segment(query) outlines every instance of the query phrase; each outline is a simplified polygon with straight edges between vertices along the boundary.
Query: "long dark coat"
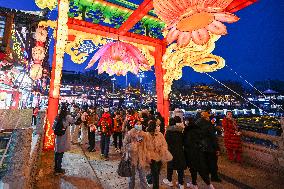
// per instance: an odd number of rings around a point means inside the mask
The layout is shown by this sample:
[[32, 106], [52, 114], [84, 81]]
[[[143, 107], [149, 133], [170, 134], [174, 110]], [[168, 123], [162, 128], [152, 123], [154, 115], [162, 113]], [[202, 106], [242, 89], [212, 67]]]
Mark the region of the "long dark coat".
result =
[[199, 140], [200, 140], [199, 136], [199, 132], [198, 127], [194, 124], [195, 125], [190, 125], [185, 128], [184, 133], [184, 149], [186, 161], [188, 167], [193, 167], [194, 165], [196, 169], [199, 163], [200, 163], [199, 159], [200, 155]]
[[203, 152], [201, 149], [200, 143], [202, 135], [202, 133], [200, 129], [197, 125], [193, 124], [194, 125], [190, 125], [184, 129], [184, 150], [186, 161], [187, 166], [192, 169], [194, 169], [201, 172], [202, 171], [203, 173], [208, 172], [208, 167], [206, 163], [206, 152]]
[[170, 126], [167, 131], [166, 134], [166, 140], [168, 145], [168, 149], [172, 155], [173, 156], [173, 160], [169, 162], [168, 162], [167, 166], [172, 168], [174, 170], [182, 170], [186, 169], [186, 163], [184, 154], [183, 139], [183, 134], [181, 130], [180, 129], [176, 129], [174, 126]]

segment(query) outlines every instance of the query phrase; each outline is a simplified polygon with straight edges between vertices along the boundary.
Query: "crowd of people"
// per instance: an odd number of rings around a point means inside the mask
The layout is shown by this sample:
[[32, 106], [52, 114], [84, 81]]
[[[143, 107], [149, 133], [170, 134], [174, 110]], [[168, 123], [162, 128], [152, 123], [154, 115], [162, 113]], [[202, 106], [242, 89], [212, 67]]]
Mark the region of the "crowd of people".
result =
[[[220, 152], [216, 134], [224, 131], [225, 146], [226, 146], [229, 159], [233, 161], [241, 162], [241, 150], [240, 133], [231, 112], [228, 112], [226, 117], [222, 122], [223, 127], [216, 126], [216, 119], [210, 114], [210, 110], [205, 110], [196, 114], [195, 117], [184, 117], [180, 115], [174, 115], [169, 120], [169, 124], [165, 126], [165, 121], [159, 112], [144, 110], [139, 111], [129, 110], [118, 110], [110, 113], [109, 108], [104, 108], [102, 113], [99, 109], [92, 107], [83, 110], [76, 106], [70, 106], [62, 105], [60, 111], [53, 124], [53, 129], [56, 136], [55, 155], [55, 174], [61, 174], [65, 172], [62, 168], [63, 153], [71, 149], [71, 143], [76, 144], [81, 144], [83, 148], [87, 149], [91, 152], [96, 152], [96, 137], [100, 136], [100, 151], [102, 159], [109, 161], [109, 151], [112, 140], [116, 152], [121, 154], [122, 158], [130, 160], [131, 164], [131, 173], [129, 179], [129, 189], [135, 189], [135, 178], [136, 172], [139, 174], [140, 188], [151, 188], [158, 189], [160, 185], [160, 181], [159, 177], [162, 165], [166, 165], [167, 174], [162, 183], [168, 186], [173, 186], [173, 175], [175, 170], [178, 176], [178, 188], [182, 188], [186, 187], [197, 189], [197, 177], [198, 173], [209, 189], [215, 189], [211, 182], [222, 182], [218, 175], [218, 168], [217, 163]], [[189, 169], [191, 176], [191, 182], [185, 183], [185, 169]]]

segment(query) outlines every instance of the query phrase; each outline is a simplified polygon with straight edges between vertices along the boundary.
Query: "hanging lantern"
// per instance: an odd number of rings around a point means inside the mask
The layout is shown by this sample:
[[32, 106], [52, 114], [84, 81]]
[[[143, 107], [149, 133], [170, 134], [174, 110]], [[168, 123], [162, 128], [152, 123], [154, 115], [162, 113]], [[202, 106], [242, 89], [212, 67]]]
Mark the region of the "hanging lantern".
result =
[[206, 44], [209, 40], [211, 35], [209, 34], [223, 35], [227, 34], [226, 26], [222, 22], [232, 23], [237, 21], [240, 19], [236, 16], [228, 12], [225, 12], [225, 8], [234, 0], [197, 0], [193, 1], [187, 0], [181, 2], [176, 0], [154, 0], [154, 6], [155, 12], [161, 20], [165, 22], [169, 31], [166, 38], [169, 44], [177, 40], [178, 45], [183, 47], [188, 45], [191, 40], [198, 45], [202, 45]]
[[[35, 36], [35, 40], [38, 42], [45, 43], [47, 38], [47, 30], [43, 27], [39, 27], [36, 29]], [[36, 46], [40, 46], [42, 45], [38, 45]]]
[[43, 69], [41, 65], [37, 64], [33, 64], [31, 67], [30, 72], [30, 78], [32, 78], [34, 80], [40, 79], [42, 77], [42, 73]]
[[37, 46], [33, 48], [32, 51], [32, 56], [34, 60], [42, 61], [45, 57], [45, 51], [44, 47], [38, 46]]
[[0, 92], [0, 101], [2, 101], [6, 100], [7, 96], [7, 92]]
[[110, 75], [126, 75], [128, 71], [129, 71], [137, 75], [139, 71], [146, 71], [151, 69], [147, 60], [145, 57], [138, 48], [130, 44], [123, 42], [119, 41], [117, 42], [112, 42], [104, 46], [94, 55], [87, 68], [85, 69], [92, 67], [96, 61], [97, 62], [100, 59], [98, 66], [98, 70], [99, 74], [105, 72], [109, 74]]

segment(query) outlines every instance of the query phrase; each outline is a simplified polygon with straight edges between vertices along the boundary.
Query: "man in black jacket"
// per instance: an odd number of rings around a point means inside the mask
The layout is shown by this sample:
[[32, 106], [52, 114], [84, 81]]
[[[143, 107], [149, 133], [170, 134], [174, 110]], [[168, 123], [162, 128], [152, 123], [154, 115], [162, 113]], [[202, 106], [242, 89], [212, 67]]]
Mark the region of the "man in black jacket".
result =
[[218, 157], [220, 153], [220, 150], [217, 137], [216, 136], [216, 129], [212, 123], [210, 119], [210, 114], [211, 110], [207, 110], [203, 112], [202, 113], [202, 118], [206, 120], [207, 120], [207, 124], [208, 134], [208, 142], [207, 161], [208, 165], [210, 174], [211, 174], [211, 181], [216, 182], [221, 182], [221, 180], [218, 175], [218, 166], [217, 161], [218, 163]]

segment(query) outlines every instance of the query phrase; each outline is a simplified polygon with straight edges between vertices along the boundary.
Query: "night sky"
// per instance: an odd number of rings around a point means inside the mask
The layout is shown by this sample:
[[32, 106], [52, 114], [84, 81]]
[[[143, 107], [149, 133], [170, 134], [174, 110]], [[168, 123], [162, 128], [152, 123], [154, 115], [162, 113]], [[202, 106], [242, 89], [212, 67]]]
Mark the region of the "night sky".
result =
[[[228, 66], [246, 79], [251, 82], [260, 80], [275, 79], [284, 80], [284, 34], [284, 25], [283, 21], [284, 15], [284, 1], [278, 0], [271, 1], [265, 0], [258, 0], [260, 1], [236, 13], [241, 19], [237, 23], [227, 24], [228, 35], [222, 37], [217, 43], [213, 54], [221, 56], [225, 59]], [[16, 8], [26, 10], [36, 10], [33, 0], [0, 0], [0, 6], [11, 8]], [[204, 74], [196, 73], [190, 68], [185, 68], [183, 79], [192, 82], [210, 82], [213, 80]], [[228, 67], [211, 74], [211, 75], [220, 80], [234, 80], [243, 81], [233, 73]], [[74, 64], [70, 60], [69, 56], [65, 56], [64, 70], [83, 71], [88, 62], [81, 65]], [[148, 82], [154, 79], [154, 74], [153, 73], [146, 73], [146, 77], [144, 81]], [[118, 79], [121, 84], [125, 84], [125, 79], [120, 77]], [[130, 79], [136, 80], [132, 82], [137, 82], [137, 80], [134, 76], [130, 76]], [[137, 1], [131, 0], [135, 3], [141, 3], [142, 0]]]

